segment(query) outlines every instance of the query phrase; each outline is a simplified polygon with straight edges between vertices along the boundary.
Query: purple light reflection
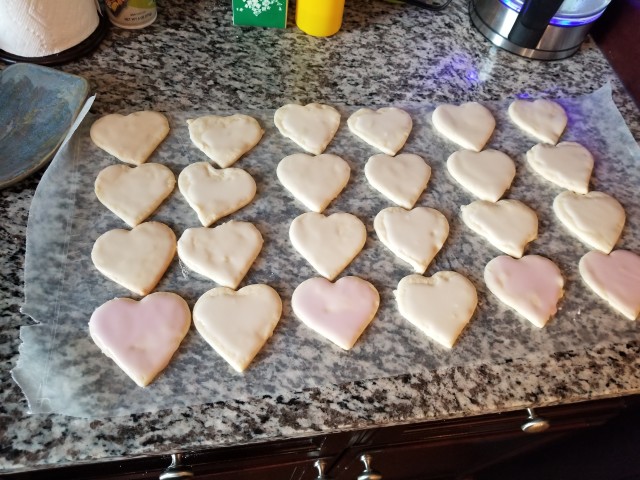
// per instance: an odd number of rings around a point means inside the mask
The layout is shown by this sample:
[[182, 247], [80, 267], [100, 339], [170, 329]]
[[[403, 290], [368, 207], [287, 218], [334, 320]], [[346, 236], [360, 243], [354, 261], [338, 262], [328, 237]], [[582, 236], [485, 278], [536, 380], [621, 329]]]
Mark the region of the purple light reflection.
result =
[[[578, 19], [567, 18], [561, 16], [551, 18], [550, 24], [552, 25], [564, 27], [578, 26], [592, 23], [600, 17], [604, 11], [604, 8], [600, 11], [587, 17], [582, 17]], [[517, 13], [520, 13], [522, 6], [522, 2], [515, 0], [499, 0], [507, 7]]]

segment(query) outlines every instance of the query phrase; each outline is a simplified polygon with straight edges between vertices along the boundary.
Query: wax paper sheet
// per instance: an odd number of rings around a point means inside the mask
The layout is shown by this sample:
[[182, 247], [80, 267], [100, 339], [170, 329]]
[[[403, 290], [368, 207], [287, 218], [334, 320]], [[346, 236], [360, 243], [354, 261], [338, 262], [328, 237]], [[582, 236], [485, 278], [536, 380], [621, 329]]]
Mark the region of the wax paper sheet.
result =
[[[98, 202], [92, 187], [98, 171], [119, 161], [92, 145], [88, 131], [95, 118], [87, 117], [47, 170], [35, 194], [28, 223], [24, 311], [40, 324], [21, 328], [20, 360], [13, 374], [28, 399], [31, 412], [55, 412], [73, 416], [102, 417], [258, 396], [288, 394], [309, 387], [478, 363], [491, 363], [531, 355], [543, 355], [640, 337], [637, 324], [614, 312], [582, 283], [576, 265], [589, 248], [569, 234], [553, 215], [552, 199], [563, 190], [537, 176], [527, 165], [523, 154], [537, 142], [510, 123], [506, 111], [511, 99], [487, 104], [498, 122], [489, 146], [509, 154], [517, 164], [517, 176], [507, 197], [521, 200], [533, 208], [539, 215], [539, 238], [529, 246], [528, 252], [547, 256], [558, 264], [565, 278], [565, 294], [558, 313], [543, 330], [537, 328], [500, 303], [484, 286], [483, 269], [489, 260], [501, 254], [460, 222], [459, 207], [474, 200], [446, 171], [446, 159], [458, 147], [436, 134], [430, 121], [433, 105], [402, 105], [412, 116], [415, 126], [403, 151], [422, 155], [432, 167], [432, 178], [417, 204], [439, 209], [450, 222], [450, 236], [425, 275], [450, 269], [466, 275], [477, 287], [480, 305], [453, 349], [448, 351], [425, 336], [400, 316], [392, 293], [399, 280], [413, 271], [381, 244], [372, 227], [376, 213], [393, 204], [369, 186], [364, 175], [365, 161], [377, 152], [349, 132], [345, 120], [356, 108], [340, 108], [343, 124], [326, 152], [340, 155], [351, 165], [351, 178], [346, 188], [324, 213], [343, 211], [357, 215], [367, 226], [368, 238], [364, 249], [342, 274], [360, 276], [374, 284], [381, 294], [380, 311], [352, 350], [345, 352], [307, 328], [291, 313], [290, 300], [294, 288], [307, 278], [318, 276], [291, 246], [287, 233], [291, 221], [306, 210], [277, 182], [276, 165], [284, 156], [301, 151], [293, 142], [281, 136], [273, 124], [273, 111], [242, 111], [257, 118], [266, 132], [259, 145], [234, 165], [247, 170], [257, 181], [257, 196], [251, 204], [217, 223], [232, 219], [252, 221], [264, 236], [264, 247], [241, 286], [264, 282], [276, 289], [283, 299], [283, 316], [274, 334], [244, 374], [237, 374], [198, 334], [192, 327], [170, 364], [147, 389], [138, 387], [90, 340], [87, 323], [94, 309], [114, 297], [136, 297], [101, 275], [93, 266], [89, 254], [96, 237], [113, 228], [126, 228], [125, 224]], [[640, 201], [636, 195], [640, 180], [640, 150], [611, 99], [611, 89], [607, 86], [591, 94], [571, 99], [559, 99], [571, 119], [562, 140], [579, 141], [593, 153], [596, 162], [591, 188], [614, 195], [626, 209], [627, 223], [618, 246], [640, 253]], [[187, 164], [207, 159], [190, 141], [185, 121], [203, 112], [167, 112], [172, 131], [149, 160], [167, 165], [177, 176]], [[181, 294], [192, 307], [199, 296], [217, 285], [182, 266], [176, 257], [156, 289]], [[195, 213], [176, 189], [150, 219], [167, 223], [179, 237], [186, 228], [200, 226]]]

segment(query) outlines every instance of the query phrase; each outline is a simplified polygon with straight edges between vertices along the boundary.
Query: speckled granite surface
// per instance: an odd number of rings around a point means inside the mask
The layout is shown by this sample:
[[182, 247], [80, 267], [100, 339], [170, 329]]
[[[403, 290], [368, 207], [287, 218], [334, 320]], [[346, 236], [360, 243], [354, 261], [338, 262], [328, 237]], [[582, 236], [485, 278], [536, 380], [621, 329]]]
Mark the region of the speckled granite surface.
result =
[[[316, 39], [303, 35], [294, 26], [284, 31], [233, 28], [227, 2], [173, 2], [167, 2], [154, 26], [141, 31], [113, 30], [95, 54], [61, 68], [88, 77], [98, 95], [94, 110], [100, 113], [148, 108], [164, 111], [270, 109], [287, 102], [323, 101], [343, 105], [371, 105], [501, 100], [522, 93], [555, 98], [589, 93], [612, 78], [615, 99], [635, 138], [639, 138], [638, 114], [597, 49], [588, 44], [572, 59], [555, 63], [528, 62], [491, 47], [470, 27], [465, 5], [459, 2], [437, 16], [410, 7], [354, 1], [347, 6], [343, 31], [332, 39]], [[270, 396], [251, 402], [232, 401], [110, 419], [86, 420], [55, 415], [26, 415], [26, 402], [8, 372], [17, 362], [19, 327], [33, 322], [18, 312], [22, 301], [22, 268], [28, 209], [39, 175], [0, 193], [0, 209], [3, 219], [0, 229], [2, 328], [0, 332], [1, 383], [0, 430], [0, 468], [11, 470], [185, 450], [355, 428], [486, 413], [640, 392], [639, 337], [585, 349], [521, 357], [487, 364], [468, 362], [423, 373]]]

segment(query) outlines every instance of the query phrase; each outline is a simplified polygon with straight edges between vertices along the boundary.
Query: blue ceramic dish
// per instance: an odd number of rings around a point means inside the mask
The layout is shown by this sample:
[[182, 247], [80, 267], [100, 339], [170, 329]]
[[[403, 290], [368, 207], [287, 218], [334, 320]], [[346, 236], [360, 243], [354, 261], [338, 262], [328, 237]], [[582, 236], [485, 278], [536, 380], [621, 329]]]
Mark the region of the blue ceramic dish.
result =
[[89, 91], [89, 84], [86, 79], [49, 68], [30, 64], [15, 64], [0, 72], [0, 189], [21, 180], [43, 167], [54, 155], [83, 105]]

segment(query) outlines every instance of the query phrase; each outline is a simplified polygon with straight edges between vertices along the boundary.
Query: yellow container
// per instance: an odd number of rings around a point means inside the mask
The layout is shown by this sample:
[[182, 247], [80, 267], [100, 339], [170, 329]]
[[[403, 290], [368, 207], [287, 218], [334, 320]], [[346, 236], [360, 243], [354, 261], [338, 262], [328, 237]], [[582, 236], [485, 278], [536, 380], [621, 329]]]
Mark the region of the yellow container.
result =
[[310, 35], [320, 37], [324, 37], [332, 35], [338, 32], [341, 27], [345, 0], [296, 0], [296, 24], [302, 31]]

